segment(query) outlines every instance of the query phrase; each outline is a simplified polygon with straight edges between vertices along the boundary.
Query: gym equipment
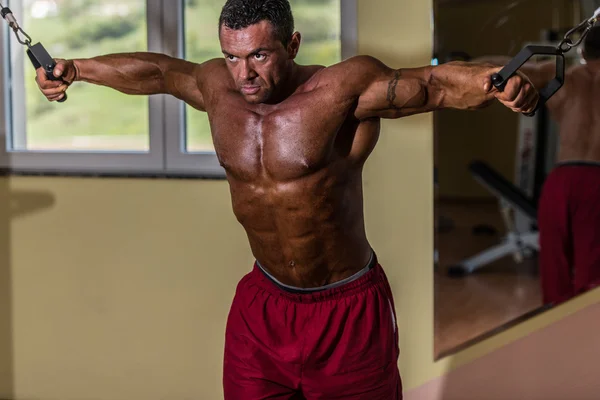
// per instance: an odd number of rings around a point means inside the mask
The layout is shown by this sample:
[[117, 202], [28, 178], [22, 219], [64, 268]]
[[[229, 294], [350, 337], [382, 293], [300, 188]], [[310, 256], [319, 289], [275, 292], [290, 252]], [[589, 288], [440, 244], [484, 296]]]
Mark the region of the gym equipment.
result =
[[556, 75], [554, 79], [549, 82], [546, 86], [539, 91], [539, 100], [533, 112], [524, 115], [530, 116], [534, 116], [538, 109], [544, 105], [562, 86], [564, 82], [565, 64], [563, 53], [560, 47], [546, 46], [537, 46], [531, 45], [525, 47], [511, 62], [500, 71], [492, 76], [492, 82], [499, 91], [503, 91], [507, 82], [519, 69], [523, 65], [534, 55], [551, 55], [556, 56]]
[[449, 268], [448, 274], [455, 277], [468, 274], [479, 268], [513, 253], [516, 262], [521, 262], [524, 257], [531, 255], [532, 251], [539, 251], [539, 235], [536, 229], [525, 232], [518, 231], [515, 227], [512, 212], [516, 211], [527, 217], [534, 225], [537, 217], [537, 208], [535, 203], [518, 188], [507, 180], [488, 165], [481, 161], [475, 161], [470, 164], [469, 169], [476, 180], [494, 194], [499, 200], [501, 213], [508, 230], [503, 242], [463, 261], [456, 265]]
[[[47, 79], [55, 81], [62, 81], [62, 79], [54, 76], [53, 71], [56, 65], [54, 60], [45, 49], [41, 43], [37, 43], [31, 46], [32, 41], [31, 37], [20, 27], [16, 19], [9, 8], [3, 6], [0, 2], [0, 14], [7, 22], [15, 34], [18, 42], [23, 45], [28, 47], [27, 54], [35, 69], [43, 68], [45, 72]], [[63, 102], [67, 100], [67, 93], [64, 93], [64, 95], [58, 102]], [[21, 37], [22, 34], [24, 38]]]
[[[565, 67], [564, 54], [581, 43], [589, 31], [598, 20], [600, 9], [598, 9], [591, 18], [585, 20], [575, 27], [568, 31], [561, 42], [556, 46], [547, 46], [529, 45], [525, 47], [500, 71], [492, 76], [492, 82], [497, 89], [501, 91], [503, 90], [507, 82], [519, 69], [524, 64], [534, 55], [551, 55], [556, 57], [556, 77], [548, 83], [546, 87], [542, 88], [539, 93], [540, 97], [539, 101], [534, 111], [525, 115], [530, 116], [534, 116], [537, 110], [545, 104], [562, 86], [564, 82], [564, 71]], [[575, 33], [580, 33], [580, 36], [574, 43], [571, 38]]]

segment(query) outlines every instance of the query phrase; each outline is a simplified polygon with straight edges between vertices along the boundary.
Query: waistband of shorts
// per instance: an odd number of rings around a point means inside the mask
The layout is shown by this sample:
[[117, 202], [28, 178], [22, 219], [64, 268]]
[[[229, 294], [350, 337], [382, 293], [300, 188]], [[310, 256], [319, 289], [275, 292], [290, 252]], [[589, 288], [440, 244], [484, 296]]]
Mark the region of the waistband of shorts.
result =
[[375, 286], [382, 282], [387, 283], [387, 278], [380, 264], [375, 260], [374, 266], [367, 272], [359, 278], [341, 286], [314, 292], [300, 293], [289, 292], [283, 289], [265, 275], [258, 265], [254, 264], [254, 267], [250, 274], [250, 281], [257, 286], [275, 296], [285, 298], [294, 302], [303, 303], [310, 303], [328, 301], [347, 297], [359, 293]]
[[596, 167], [600, 167], [600, 161], [596, 161], [576, 160], [570, 160], [566, 161], [561, 161], [556, 163], [555, 167], [557, 168], [573, 166], [585, 166]]
[[351, 276], [342, 280], [321, 287], [311, 288], [300, 288], [287, 285], [277, 280], [277, 278], [272, 275], [262, 266], [258, 260], [256, 261], [255, 265], [259, 267], [263, 273], [270, 280], [277, 286], [286, 292], [306, 294], [331, 289], [336, 287], [340, 287], [358, 279], [366, 273], [376, 265], [376, 259], [374, 251], [371, 251], [370, 258], [365, 267]]

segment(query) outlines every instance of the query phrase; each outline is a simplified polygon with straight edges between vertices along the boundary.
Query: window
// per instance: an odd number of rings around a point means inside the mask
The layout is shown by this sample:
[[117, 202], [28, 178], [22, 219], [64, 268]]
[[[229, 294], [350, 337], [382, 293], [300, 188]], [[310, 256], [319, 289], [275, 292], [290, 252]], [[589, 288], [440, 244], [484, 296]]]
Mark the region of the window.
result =
[[[143, 174], [191, 174], [211, 177], [224, 175], [214, 153], [207, 115], [170, 96], [127, 96], [106, 87], [76, 82], [69, 90], [69, 99], [63, 103], [49, 103], [40, 92], [35, 81], [35, 72], [25, 53], [26, 48], [18, 43], [4, 22], [1, 26], [0, 33], [0, 121], [0, 138], [5, 146], [0, 146], [0, 164], [9, 169], [41, 172]], [[218, 39], [217, 23], [223, 0], [5, 0], [24, 30], [32, 37], [34, 43], [41, 42], [52, 56], [58, 58], [83, 58], [110, 53], [152, 51], [199, 62], [222, 55]], [[295, 15], [296, 27], [304, 36], [298, 63], [330, 65], [354, 53], [356, 22], [356, 0], [290, 0]]]
[[[113, 151], [126, 151], [145, 152], [149, 150], [148, 99], [137, 96], [125, 96], [106, 87], [94, 85], [74, 85], [69, 91], [69, 99], [63, 103], [50, 103], [41, 95], [32, 76], [34, 70], [27, 59], [25, 63], [24, 49], [14, 40], [11, 44], [11, 64], [17, 66], [11, 72], [11, 79], [17, 89], [12, 92], [12, 145], [14, 150]], [[100, 54], [134, 51], [146, 51], [148, 47], [146, 0], [80, 1], [56, 1], [22, 0], [12, 12], [18, 15], [21, 23], [31, 37], [40, 40], [49, 53], [66, 59], [91, 57]], [[24, 84], [25, 90], [19, 90]]]

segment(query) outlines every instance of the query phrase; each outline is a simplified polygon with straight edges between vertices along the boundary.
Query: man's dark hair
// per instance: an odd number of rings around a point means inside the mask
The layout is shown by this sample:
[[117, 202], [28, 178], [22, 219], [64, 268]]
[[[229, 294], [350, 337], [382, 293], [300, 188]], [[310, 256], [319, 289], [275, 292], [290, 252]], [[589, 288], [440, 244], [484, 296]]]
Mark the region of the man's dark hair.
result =
[[589, 59], [600, 59], [600, 25], [596, 25], [591, 28], [586, 37], [584, 41], [584, 45], [585, 57]]
[[292, 14], [291, 7], [288, 0], [227, 0], [222, 10], [219, 22], [219, 30], [223, 26], [236, 30], [243, 29], [265, 20], [271, 23], [275, 31], [277, 37], [286, 47], [289, 42], [294, 32], [294, 19]]

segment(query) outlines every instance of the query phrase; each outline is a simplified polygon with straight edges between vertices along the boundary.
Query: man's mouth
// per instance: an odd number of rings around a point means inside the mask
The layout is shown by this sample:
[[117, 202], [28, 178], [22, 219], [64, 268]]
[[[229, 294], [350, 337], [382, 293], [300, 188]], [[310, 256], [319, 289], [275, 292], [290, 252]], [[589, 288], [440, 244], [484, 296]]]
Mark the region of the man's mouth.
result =
[[261, 87], [259, 86], [242, 86], [241, 90], [243, 94], [248, 95], [253, 95], [259, 92]]

